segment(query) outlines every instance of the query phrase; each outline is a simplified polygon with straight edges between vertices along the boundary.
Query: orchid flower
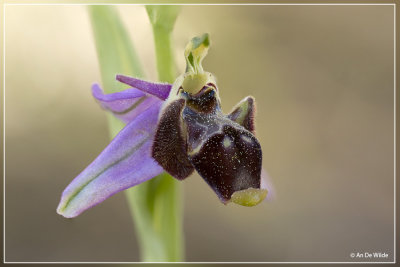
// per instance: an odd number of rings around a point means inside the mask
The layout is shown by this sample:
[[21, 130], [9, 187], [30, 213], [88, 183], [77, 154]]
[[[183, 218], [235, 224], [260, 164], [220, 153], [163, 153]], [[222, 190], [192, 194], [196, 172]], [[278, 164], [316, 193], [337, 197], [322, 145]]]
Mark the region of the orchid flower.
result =
[[254, 206], [266, 198], [268, 183], [265, 172], [261, 168], [262, 156], [261, 147], [254, 134], [255, 101], [253, 97], [247, 97], [236, 106], [230, 114], [224, 115], [221, 110], [216, 81], [213, 75], [203, 70], [201, 63], [209, 48], [209, 38], [206, 34], [192, 39], [184, 51], [187, 65], [186, 72], [177, 78], [174, 84], [155, 83], [121, 75], [116, 76], [116, 80], [133, 87], [117, 93], [105, 94], [97, 83], [92, 86], [92, 93], [103, 109], [111, 112], [118, 118], [127, 124], [96, 159], [67, 186], [62, 195], [57, 212], [67, 218], [76, 217], [84, 211], [100, 203], [116, 193], [144, 182], [165, 171], [182, 181], [196, 170], [210, 186], [225, 205], [230, 201], [245, 206]]

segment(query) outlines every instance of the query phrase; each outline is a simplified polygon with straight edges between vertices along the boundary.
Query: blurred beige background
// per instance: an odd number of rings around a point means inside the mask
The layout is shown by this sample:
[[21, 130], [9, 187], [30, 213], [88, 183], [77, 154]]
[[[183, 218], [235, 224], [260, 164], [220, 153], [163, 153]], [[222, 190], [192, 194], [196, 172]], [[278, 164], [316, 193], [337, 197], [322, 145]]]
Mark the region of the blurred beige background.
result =
[[[183, 49], [189, 39], [204, 32], [211, 33], [212, 46], [203, 66], [217, 76], [224, 110], [228, 112], [235, 104], [247, 95], [254, 95], [258, 104], [257, 133], [263, 149], [263, 164], [272, 177], [276, 192], [276, 200], [251, 208], [221, 204], [214, 193], [198, 175], [194, 175], [183, 182], [185, 198], [185, 232], [187, 261], [351, 261], [350, 252], [385, 252], [389, 254], [387, 261], [393, 261], [393, 111], [393, 6], [184, 6], [177, 21], [173, 39], [179, 72], [184, 70]], [[73, 220], [64, 219], [55, 212], [61, 193], [67, 184], [96, 157], [109, 142], [105, 115], [92, 98], [90, 92], [91, 83], [101, 81], [89, 20], [84, 6], [6, 6], [6, 133], [6, 232], [6, 261], [139, 261], [138, 248], [124, 196], [118, 194]], [[139, 6], [118, 6], [119, 11], [130, 33], [148, 79], [156, 79], [152, 33], [145, 10]]]

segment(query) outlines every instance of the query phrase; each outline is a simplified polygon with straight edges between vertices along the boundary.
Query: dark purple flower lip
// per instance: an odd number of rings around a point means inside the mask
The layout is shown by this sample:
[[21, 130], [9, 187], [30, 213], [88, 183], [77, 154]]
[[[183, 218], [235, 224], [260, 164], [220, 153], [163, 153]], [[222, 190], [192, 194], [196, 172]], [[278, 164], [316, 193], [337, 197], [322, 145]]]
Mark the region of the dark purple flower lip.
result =
[[[173, 85], [168, 84], [152, 83], [125, 76], [117, 75], [118, 79], [135, 87], [111, 94], [104, 94], [97, 84], [93, 85], [92, 92], [94, 97], [104, 109], [108, 110], [120, 119], [128, 123], [124, 129], [118, 134], [97, 158], [71, 182], [63, 192], [57, 211], [61, 215], [68, 218], [76, 217], [84, 211], [100, 203], [109, 197], [121, 191], [153, 178], [165, 170], [154, 160], [151, 154], [160, 111], [163, 104], [162, 98], [166, 98]], [[233, 193], [232, 201], [251, 202], [251, 197], [260, 198], [258, 191], [251, 189], [241, 193]], [[264, 169], [261, 173], [261, 189], [271, 188], [270, 180]], [[269, 193], [267, 199], [271, 198]]]
[[245, 98], [227, 115], [222, 114], [215, 78], [211, 73], [205, 72], [200, 64], [208, 49], [209, 43], [208, 34], [198, 38], [194, 38], [185, 51], [189, 71], [178, 77], [173, 85], [165, 83], [154, 83], [118, 74], [115, 79], [133, 87], [120, 92], [105, 95], [98, 84], [92, 85], [92, 94], [102, 108], [111, 112], [118, 118], [127, 124], [93, 162], [78, 175], [66, 188], [62, 194], [57, 212], [67, 218], [76, 217], [84, 211], [100, 203], [116, 193], [146, 181], [165, 171], [181, 181], [196, 170], [215, 192], [223, 203], [233, 202], [245, 206], [255, 206], [264, 199], [271, 199], [271, 194], [266, 198], [268, 189], [273, 188], [270, 179], [261, 166], [262, 162], [261, 146], [255, 136], [254, 125], [255, 103], [253, 96]]

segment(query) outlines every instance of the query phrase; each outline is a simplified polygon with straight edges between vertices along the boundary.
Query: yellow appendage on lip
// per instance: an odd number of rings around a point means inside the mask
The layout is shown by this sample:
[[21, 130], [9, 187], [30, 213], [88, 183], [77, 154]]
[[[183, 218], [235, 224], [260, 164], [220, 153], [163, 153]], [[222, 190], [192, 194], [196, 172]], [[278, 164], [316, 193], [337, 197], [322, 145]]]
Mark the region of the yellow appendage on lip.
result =
[[263, 201], [266, 197], [267, 196], [268, 190], [264, 189], [260, 189], [251, 188], [247, 189], [234, 192], [231, 197], [231, 201], [239, 205], [251, 207], [256, 205]]

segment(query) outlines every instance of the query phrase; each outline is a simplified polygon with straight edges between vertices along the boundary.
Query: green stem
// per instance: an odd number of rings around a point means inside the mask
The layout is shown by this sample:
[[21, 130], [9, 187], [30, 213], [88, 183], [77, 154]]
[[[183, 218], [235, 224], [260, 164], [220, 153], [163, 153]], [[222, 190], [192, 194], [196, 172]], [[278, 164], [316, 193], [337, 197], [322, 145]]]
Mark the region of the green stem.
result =
[[[129, 189], [125, 191], [130, 210], [134, 223], [139, 243], [142, 261], [183, 261], [182, 208], [181, 190], [177, 180], [164, 173], [142, 184]], [[89, 13], [92, 23], [104, 89], [108, 93], [116, 92], [124, 88], [120, 83], [115, 82], [115, 74], [121, 74], [141, 77], [142, 73], [138, 58], [116, 10], [108, 6], [90, 6]], [[154, 32], [156, 43], [157, 64], [160, 80], [173, 83], [174, 75], [174, 67], [169, 34], [172, 30], [174, 21], [179, 11], [175, 7], [153, 6], [162, 17], [158, 22], [162, 25], [169, 25], [167, 32]], [[108, 113], [107, 117], [109, 124], [110, 134], [113, 138], [124, 126], [123, 123]], [[170, 21], [165, 24], [165, 20]]]
[[154, 26], [153, 29], [155, 45], [157, 65], [158, 76], [160, 81], [166, 82], [173, 83], [176, 76], [171, 45], [171, 37], [170, 33], [165, 28]]
[[[141, 255], [143, 261], [183, 261], [183, 244], [182, 219], [183, 215], [182, 196], [181, 186], [178, 181], [167, 174], [164, 173], [155, 178], [138, 187], [128, 190], [127, 193], [132, 214], [143, 214], [139, 220], [134, 216], [140, 241], [142, 245]], [[175, 68], [171, 46], [171, 34], [172, 27], [160, 27], [153, 24], [153, 28], [158, 75], [160, 81], [173, 83], [175, 76]], [[151, 221], [151, 226], [146, 222]], [[146, 220], [142, 217], [146, 215]], [[159, 12], [163, 12], [162, 8]]]
[[136, 230], [141, 248], [141, 255], [142, 261], [183, 261], [183, 255], [182, 217], [182, 203], [180, 186], [176, 180], [167, 174], [164, 173], [139, 186], [134, 187], [125, 191], [131, 211], [132, 217], [135, 222]]
[[[141, 213], [141, 217], [139, 221], [134, 215], [138, 232], [147, 234], [139, 234], [140, 242], [142, 245], [142, 259], [145, 261], [183, 261], [183, 245], [182, 218], [183, 211], [181, 186], [178, 181], [167, 174], [164, 173], [155, 178], [138, 187], [126, 191], [132, 213], [133, 214]], [[173, 55], [171, 47], [171, 42], [170, 31], [162, 27], [153, 27], [156, 53], [157, 67], [160, 81], [172, 83], [175, 77]], [[146, 221], [152, 221], [152, 225], [147, 224]], [[146, 215], [146, 219], [142, 218]]]
[[[164, 173], [143, 184], [125, 191], [131, 211], [132, 217], [135, 222], [136, 229], [141, 247], [141, 257], [142, 261], [171, 261], [169, 262], [183, 261], [183, 244], [182, 221], [183, 214], [181, 186], [178, 181], [167, 174]], [[159, 35], [154, 31], [154, 36], [156, 44], [157, 69], [159, 73], [159, 81], [171, 82], [174, 78], [174, 67], [169, 34], [164, 33]]]

